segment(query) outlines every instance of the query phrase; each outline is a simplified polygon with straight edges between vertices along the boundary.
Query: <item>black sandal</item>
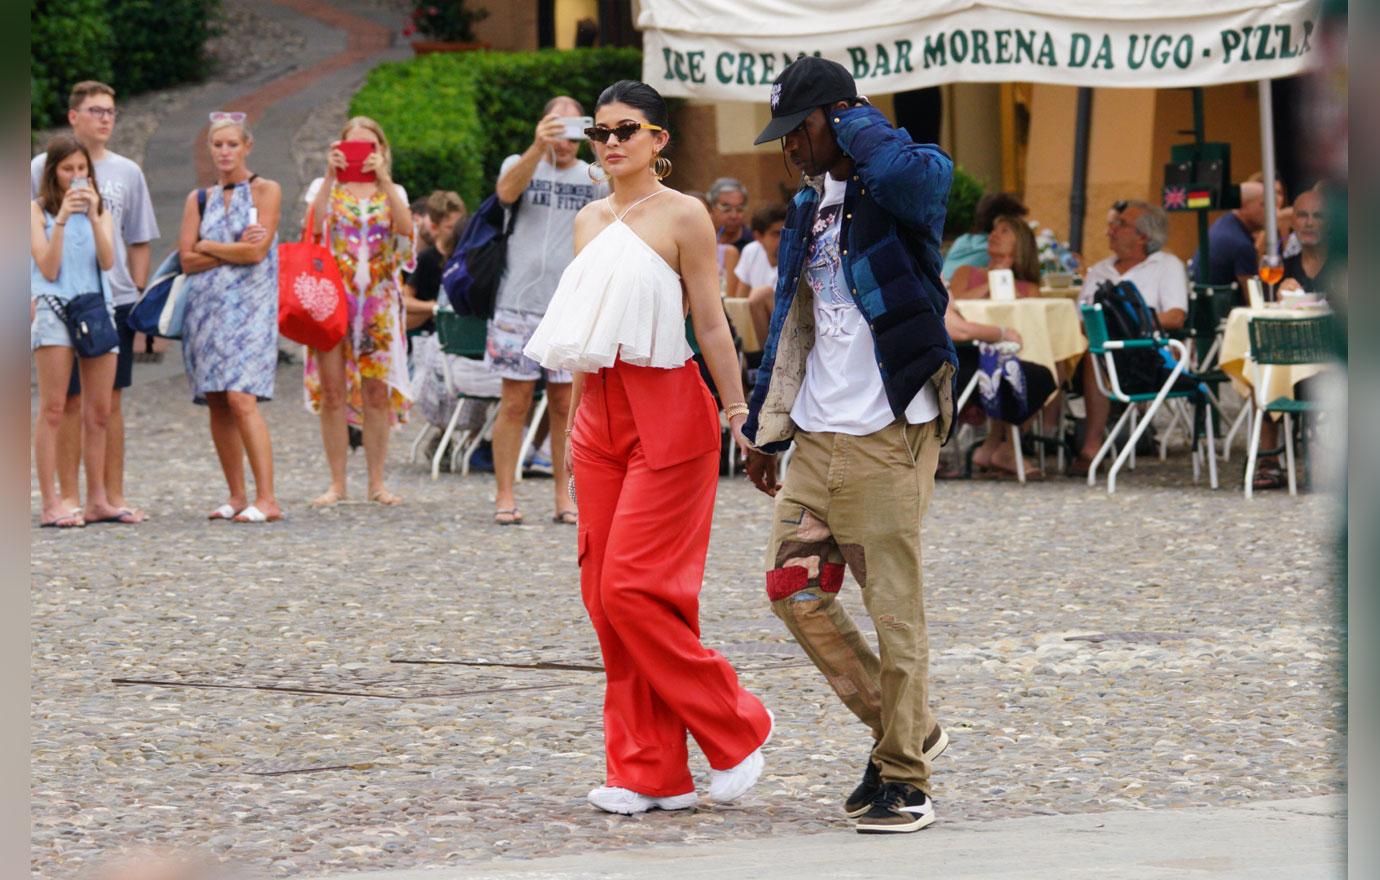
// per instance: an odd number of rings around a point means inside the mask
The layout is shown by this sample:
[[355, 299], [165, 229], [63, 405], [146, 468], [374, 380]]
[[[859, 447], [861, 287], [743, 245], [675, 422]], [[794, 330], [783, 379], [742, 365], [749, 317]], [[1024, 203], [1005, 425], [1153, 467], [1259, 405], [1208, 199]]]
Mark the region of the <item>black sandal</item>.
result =
[[1287, 484], [1283, 471], [1277, 463], [1258, 463], [1256, 472], [1252, 482], [1253, 491], [1275, 490], [1285, 488]]

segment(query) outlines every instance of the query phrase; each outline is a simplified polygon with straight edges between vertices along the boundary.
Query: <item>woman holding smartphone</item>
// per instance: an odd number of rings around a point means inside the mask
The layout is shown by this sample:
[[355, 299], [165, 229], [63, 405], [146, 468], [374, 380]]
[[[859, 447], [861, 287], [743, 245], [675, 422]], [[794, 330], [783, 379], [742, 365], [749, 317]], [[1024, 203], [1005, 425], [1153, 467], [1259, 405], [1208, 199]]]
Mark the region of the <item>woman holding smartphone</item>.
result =
[[80, 295], [101, 292], [113, 323], [114, 306], [103, 273], [114, 265], [114, 226], [111, 212], [105, 209], [95, 178], [95, 170], [88, 151], [72, 135], [54, 137], [48, 146], [38, 197], [31, 205], [31, 348], [35, 357], [40, 403], [33, 435], [34, 457], [42, 503], [41, 527], [72, 528], [98, 522], [136, 523], [141, 520], [133, 511], [110, 505], [105, 488], [105, 435], [110, 412], [118, 343], [107, 352], [76, 359], [85, 392], [81, 397], [83, 433], [82, 450], [88, 496], [84, 509], [64, 509], [56, 485], [56, 446], [74, 360], [74, 344], [62, 314], [64, 306]]
[[[254, 142], [243, 113], [211, 113], [207, 145], [217, 172], [217, 183], [203, 193], [194, 190], [186, 199], [179, 237], [181, 268], [188, 275], [187, 304], [182, 337], [183, 359], [195, 402], [209, 406], [211, 436], [230, 492], [227, 502], [209, 514], [209, 518], [254, 524], [282, 520], [282, 511], [275, 497], [271, 440], [257, 402], [272, 399], [277, 363], [278, 270], [276, 240], [281, 204], [280, 185], [250, 172], [246, 164]], [[247, 456], [255, 481], [255, 498], [250, 504], [245, 483], [244, 461]]]
[[386, 505], [397, 505], [403, 500], [384, 487], [384, 471], [390, 429], [403, 421], [413, 395], [408, 375], [405, 331], [399, 273], [412, 268], [414, 250], [412, 217], [405, 189], [391, 180], [389, 143], [377, 121], [361, 116], [350, 119], [330, 148], [324, 177], [313, 182], [307, 192], [308, 220], [318, 230], [322, 228], [345, 284], [349, 323], [345, 338], [331, 351], [307, 351], [305, 387], [308, 409], [319, 414], [322, 438], [330, 474], [330, 488], [312, 502], [314, 506], [330, 506], [346, 498], [346, 467], [349, 426], [361, 427], [368, 471], [367, 500]]
[[545, 368], [571, 371], [575, 376], [568, 448], [579, 502], [578, 553], [583, 598], [600, 643], [606, 669], [605, 724], [607, 782], [587, 795], [592, 806], [623, 814], [693, 807], [697, 797], [687, 762], [686, 734], [693, 736], [711, 764], [710, 799], [721, 804], [738, 799], [756, 782], [764, 766], [760, 748], [771, 733], [771, 715], [756, 697], [740, 686], [732, 666], [700, 641], [698, 607], [717, 485], [720, 432], [718, 411], [695, 363], [684, 332], [687, 310], [737, 443], [746, 446], [741, 430], [747, 411], [735, 349], [718, 292], [715, 230], [700, 200], [662, 186], [670, 164], [661, 154], [669, 140], [666, 104], [659, 94], [643, 82], [619, 81], [600, 94], [590, 135], [601, 172], [611, 178], [613, 194], [583, 207], [575, 220], [575, 254], [525, 352]]

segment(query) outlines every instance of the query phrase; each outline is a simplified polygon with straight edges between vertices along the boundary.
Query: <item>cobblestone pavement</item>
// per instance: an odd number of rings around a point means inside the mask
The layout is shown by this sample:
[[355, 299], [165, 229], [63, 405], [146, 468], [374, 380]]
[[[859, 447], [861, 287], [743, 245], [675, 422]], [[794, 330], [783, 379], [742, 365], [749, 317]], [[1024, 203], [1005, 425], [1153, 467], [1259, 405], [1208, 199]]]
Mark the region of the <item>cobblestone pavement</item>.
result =
[[[127, 395], [130, 498], [155, 514], [145, 525], [33, 531], [33, 845], [35, 877], [67, 880], [122, 843], [168, 843], [202, 848], [274, 878], [846, 829], [838, 804], [859, 773], [869, 742], [767, 609], [760, 571], [770, 506], [741, 479], [722, 481], [702, 605], [704, 633], [777, 714], [764, 780], [740, 805], [628, 819], [595, 813], [582, 798], [602, 777], [598, 649], [578, 598], [574, 530], [550, 523], [552, 481], [527, 480], [518, 488], [529, 526], [490, 526], [491, 480], [483, 475], [432, 481], [405, 457], [415, 424], [394, 436], [391, 484], [408, 502], [395, 510], [356, 502], [318, 513], [305, 505], [326, 483], [314, 420], [300, 407], [300, 368], [285, 367], [267, 413], [274, 435], [285, 524], [242, 527], [203, 519], [224, 497], [202, 411], [190, 405], [182, 379], [138, 382]], [[941, 483], [927, 521], [925, 549], [934, 703], [953, 740], [933, 777], [941, 818], [974, 819], [1235, 803], [1340, 792], [1344, 783], [1339, 631], [1334, 606], [1330, 499], [1269, 492], [1248, 505], [1237, 490], [1193, 488], [1183, 454], [1128, 474], [1115, 498], [1074, 481]], [[352, 491], [362, 490], [363, 454], [351, 457]], [[851, 579], [844, 600], [862, 615]], [[696, 776], [703, 785], [708, 770], [696, 752]]]

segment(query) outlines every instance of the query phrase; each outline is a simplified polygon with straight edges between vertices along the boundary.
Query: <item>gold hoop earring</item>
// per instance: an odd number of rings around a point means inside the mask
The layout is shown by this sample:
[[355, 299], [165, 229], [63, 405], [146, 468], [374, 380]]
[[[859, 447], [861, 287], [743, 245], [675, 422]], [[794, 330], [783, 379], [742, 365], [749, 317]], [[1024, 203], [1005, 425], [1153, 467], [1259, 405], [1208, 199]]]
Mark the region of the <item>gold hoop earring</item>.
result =
[[588, 175], [593, 183], [598, 184], [603, 184], [608, 180], [609, 174], [597, 160], [589, 164], [587, 170]]
[[672, 164], [669, 159], [658, 154], [655, 156], [651, 166], [652, 172], [659, 181], [668, 177], [672, 170]]

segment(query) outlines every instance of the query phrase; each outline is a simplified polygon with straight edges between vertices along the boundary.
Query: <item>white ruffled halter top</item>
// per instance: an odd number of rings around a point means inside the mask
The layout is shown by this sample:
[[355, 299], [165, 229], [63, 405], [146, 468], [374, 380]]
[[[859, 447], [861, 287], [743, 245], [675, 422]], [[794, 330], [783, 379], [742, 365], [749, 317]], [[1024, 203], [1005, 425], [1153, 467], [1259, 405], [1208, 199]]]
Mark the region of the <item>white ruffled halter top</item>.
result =
[[680, 277], [658, 253], [622, 221], [627, 214], [643, 202], [670, 190], [662, 189], [640, 199], [618, 214], [606, 203], [614, 220], [593, 238], [566, 268], [543, 318], [523, 352], [547, 369], [593, 373], [620, 360], [632, 365], [671, 369], [681, 367], [693, 354], [686, 339], [682, 285]]

